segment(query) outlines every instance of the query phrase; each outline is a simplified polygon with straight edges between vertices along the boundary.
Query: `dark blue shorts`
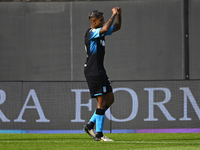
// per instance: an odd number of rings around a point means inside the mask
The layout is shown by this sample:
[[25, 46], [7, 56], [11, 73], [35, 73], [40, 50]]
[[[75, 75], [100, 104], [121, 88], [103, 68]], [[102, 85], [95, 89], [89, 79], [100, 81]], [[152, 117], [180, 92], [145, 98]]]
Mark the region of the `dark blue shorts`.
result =
[[100, 95], [106, 95], [108, 93], [112, 92], [112, 89], [111, 84], [109, 80], [109, 79], [106, 74], [105, 75], [91, 76], [86, 76], [87, 83], [89, 88], [91, 97], [94, 98]]

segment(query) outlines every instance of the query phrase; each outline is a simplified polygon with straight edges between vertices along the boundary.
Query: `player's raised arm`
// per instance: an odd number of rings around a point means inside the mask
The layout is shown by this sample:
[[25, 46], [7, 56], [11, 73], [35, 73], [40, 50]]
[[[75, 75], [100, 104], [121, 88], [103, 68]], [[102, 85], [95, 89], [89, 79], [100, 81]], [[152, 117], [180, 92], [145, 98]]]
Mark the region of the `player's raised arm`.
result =
[[118, 10], [117, 14], [117, 18], [115, 24], [113, 25], [114, 29], [113, 27], [113, 32], [115, 32], [119, 30], [120, 30], [121, 26], [121, 15], [122, 11], [121, 8], [118, 7], [117, 10]]
[[112, 25], [116, 15], [117, 15], [118, 11], [118, 7], [114, 7], [112, 10], [112, 14], [110, 18], [101, 29], [100, 31], [100, 35], [104, 34], [105, 33], [109, 30]]

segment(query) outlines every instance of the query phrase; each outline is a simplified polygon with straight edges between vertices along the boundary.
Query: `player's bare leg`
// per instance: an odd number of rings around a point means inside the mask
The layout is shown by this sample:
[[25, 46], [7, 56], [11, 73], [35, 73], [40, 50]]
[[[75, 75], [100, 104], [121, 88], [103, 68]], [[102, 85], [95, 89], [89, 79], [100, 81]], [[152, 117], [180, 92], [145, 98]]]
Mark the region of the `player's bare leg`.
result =
[[97, 108], [100, 109], [105, 109], [106, 103], [106, 98], [105, 97], [107, 96], [103, 95], [98, 96], [96, 97], [97, 101]]
[[106, 111], [114, 102], [114, 96], [113, 92], [109, 92], [106, 96]]

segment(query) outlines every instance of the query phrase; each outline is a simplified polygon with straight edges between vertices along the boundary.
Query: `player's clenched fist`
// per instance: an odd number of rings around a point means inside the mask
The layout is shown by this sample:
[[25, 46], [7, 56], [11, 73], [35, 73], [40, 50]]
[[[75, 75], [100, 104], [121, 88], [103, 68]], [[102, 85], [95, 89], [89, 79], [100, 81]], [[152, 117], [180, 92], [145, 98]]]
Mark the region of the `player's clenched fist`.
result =
[[117, 14], [121, 14], [122, 12], [121, 8], [118, 7], [117, 10]]
[[112, 10], [112, 11], [115, 16], [118, 12], [118, 7], [114, 7]]

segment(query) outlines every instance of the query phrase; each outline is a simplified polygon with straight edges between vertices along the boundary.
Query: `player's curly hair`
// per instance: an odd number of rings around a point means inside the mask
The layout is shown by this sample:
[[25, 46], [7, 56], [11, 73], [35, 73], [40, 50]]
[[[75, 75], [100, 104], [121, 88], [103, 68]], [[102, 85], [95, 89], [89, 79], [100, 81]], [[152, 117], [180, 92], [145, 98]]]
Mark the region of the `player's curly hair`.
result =
[[103, 15], [103, 12], [98, 10], [92, 10], [94, 11], [90, 12], [88, 18], [90, 19], [94, 17], [99, 18], [99, 16]]

